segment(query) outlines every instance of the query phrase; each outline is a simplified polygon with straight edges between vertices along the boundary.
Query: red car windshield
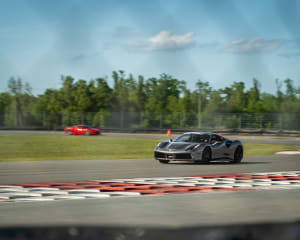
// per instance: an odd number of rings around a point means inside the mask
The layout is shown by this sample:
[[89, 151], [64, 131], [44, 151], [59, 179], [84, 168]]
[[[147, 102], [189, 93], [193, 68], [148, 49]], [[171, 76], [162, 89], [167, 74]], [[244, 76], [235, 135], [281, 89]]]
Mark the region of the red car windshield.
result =
[[77, 125], [78, 128], [94, 128], [88, 125]]

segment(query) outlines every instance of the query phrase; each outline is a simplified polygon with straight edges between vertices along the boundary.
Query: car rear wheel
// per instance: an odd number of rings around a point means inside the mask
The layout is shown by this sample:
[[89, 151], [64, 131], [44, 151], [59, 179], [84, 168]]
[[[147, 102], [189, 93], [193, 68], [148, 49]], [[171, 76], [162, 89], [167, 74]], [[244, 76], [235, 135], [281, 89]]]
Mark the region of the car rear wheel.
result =
[[88, 130], [86, 130], [85, 135], [91, 135], [90, 131]]
[[160, 163], [165, 164], [169, 163], [169, 160], [159, 160]]
[[211, 161], [211, 151], [208, 147], [206, 148], [205, 148], [202, 154], [202, 162], [207, 162], [207, 163]]
[[72, 135], [72, 131], [70, 130], [69, 129], [66, 133], [68, 134], [66, 135]]
[[241, 146], [238, 146], [234, 153], [234, 158], [233, 163], [240, 163], [243, 157], [243, 150]]

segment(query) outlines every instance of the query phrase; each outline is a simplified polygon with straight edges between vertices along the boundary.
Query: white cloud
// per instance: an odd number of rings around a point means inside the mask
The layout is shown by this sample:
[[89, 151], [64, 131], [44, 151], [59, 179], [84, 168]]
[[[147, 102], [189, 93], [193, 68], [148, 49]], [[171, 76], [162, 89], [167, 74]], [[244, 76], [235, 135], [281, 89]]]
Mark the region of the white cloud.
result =
[[191, 32], [181, 35], [175, 35], [168, 31], [161, 31], [160, 33], [149, 39], [148, 51], [149, 50], [163, 50], [182, 49], [188, 47], [194, 44], [194, 40], [193, 39], [194, 34], [195, 33]]
[[193, 38], [194, 37], [194, 33], [193, 32], [189, 32], [185, 34], [181, 35], [177, 35], [172, 33], [168, 31], [161, 31], [156, 35], [143, 42], [134, 42], [127, 44], [130, 48], [146, 50], [150, 51], [163, 50], [178, 50], [187, 48], [192, 46], [196, 44]]
[[271, 52], [281, 47], [285, 40], [281, 39], [275, 39], [267, 40], [263, 38], [255, 38], [257, 39], [249, 40], [239, 40], [231, 42], [229, 45], [225, 46], [225, 51], [235, 53], [266, 53]]

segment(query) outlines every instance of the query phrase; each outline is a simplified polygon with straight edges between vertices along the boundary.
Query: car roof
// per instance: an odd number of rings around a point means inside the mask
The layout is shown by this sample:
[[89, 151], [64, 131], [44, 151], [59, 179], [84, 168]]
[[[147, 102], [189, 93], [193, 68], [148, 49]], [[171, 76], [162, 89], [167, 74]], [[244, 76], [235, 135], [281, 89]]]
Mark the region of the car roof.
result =
[[194, 134], [205, 135], [203, 134], [208, 135], [215, 135], [213, 134], [218, 135], [217, 133], [213, 132], [186, 132], [182, 134]]

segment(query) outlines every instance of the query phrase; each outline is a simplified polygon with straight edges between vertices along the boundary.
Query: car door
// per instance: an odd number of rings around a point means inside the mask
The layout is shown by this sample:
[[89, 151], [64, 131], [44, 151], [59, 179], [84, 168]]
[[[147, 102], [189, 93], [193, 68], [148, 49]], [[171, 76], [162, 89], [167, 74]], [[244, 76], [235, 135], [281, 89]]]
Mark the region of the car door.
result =
[[86, 134], [86, 131], [88, 131], [86, 126], [84, 124], [82, 127], [81, 134]]
[[75, 134], [84, 134], [85, 130], [84, 131], [84, 126], [82, 125], [78, 125], [76, 129], [76, 131], [77, 133]]
[[217, 159], [224, 158], [225, 156], [224, 147], [225, 149], [225, 143], [224, 138], [216, 134], [213, 134], [211, 137], [210, 143], [212, 150], [212, 159]]

